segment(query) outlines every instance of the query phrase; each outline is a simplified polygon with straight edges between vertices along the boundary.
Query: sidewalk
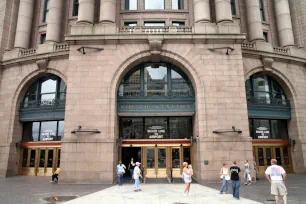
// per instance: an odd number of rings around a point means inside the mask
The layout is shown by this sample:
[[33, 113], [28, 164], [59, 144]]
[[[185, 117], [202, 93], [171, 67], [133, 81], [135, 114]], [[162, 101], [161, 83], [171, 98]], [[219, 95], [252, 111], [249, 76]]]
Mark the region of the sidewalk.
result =
[[66, 202], [64, 204], [99, 204], [103, 203], [116, 204], [259, 204], [259, 202], [253, 201], [246, 199], [242, 198], [239, 200], [235, 200], [231, 194], [220, 194], [217, 190], [197, 184], [192, 184], [191, 189], [191, 196], [187, 196], [185, 197], [183, 193], [185, 185], [183, 184], [146, 184], [141, 186], [142, 190], [141, 192], [133, 192], [133, 185], [129, 184], [121, 186], [114, 186], [98, 192], [79, 198]]

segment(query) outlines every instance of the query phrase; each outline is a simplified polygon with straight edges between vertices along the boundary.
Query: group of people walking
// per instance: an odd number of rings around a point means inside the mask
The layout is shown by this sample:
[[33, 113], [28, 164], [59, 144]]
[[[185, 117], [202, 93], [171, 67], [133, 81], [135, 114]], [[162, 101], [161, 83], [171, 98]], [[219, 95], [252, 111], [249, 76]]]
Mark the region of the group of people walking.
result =
[[[271, 166], [267, 168], [265, 172], [265, 176], [271, 185], [271, 194], [275, 196], [276, 204], [279, 204], [279, 195], [283, 196], [284, 204], [287, 204], [287, 190], [285, 185], [286, 181], [286, 172], [282, 167], [277, 165], [277, 160], [272, 158], [271, 162]], [[224, 163], [220, 171], [220, 179], [222, 180], [222, 184], [220, 190], [220, 194], [229, 193], [228, 184], [230, 180], [232, 184], [232, 193], [234, 198], [238, 200], [240, 199], [239, 190], [240, 192], [240, 183], [242, 179], [241, 170], [236, 161], [235, 160], [229, 169], [228, 164]], [[139, 162], [134, 163], [133, 157], [129, 164], [128, 169], [130, 173], [131, 179], [135, 179], [134, 191], [140, 191], [140, 178], [142, 178], [142, 174]], [[193, 170], [191, 165], [184, 161], [183, 165], [182, 178], [185, 182], [186, 186], [184, 190], [184, 196], [190, 196], [190, 188], [192, 180]], [[244, 167], [244, 171], [243, 175], [244, 185], [251, 185], [250, 166], [248, 160], [245, 160]], [[117, 168], [118, 180], [118, 184], [122, 186], [122, 178], [126, 168], [124, 164], [120, 160]], [[254, 169], [256, 173], [256, 180], [257, 178], [257, 166], [254, 160]]]

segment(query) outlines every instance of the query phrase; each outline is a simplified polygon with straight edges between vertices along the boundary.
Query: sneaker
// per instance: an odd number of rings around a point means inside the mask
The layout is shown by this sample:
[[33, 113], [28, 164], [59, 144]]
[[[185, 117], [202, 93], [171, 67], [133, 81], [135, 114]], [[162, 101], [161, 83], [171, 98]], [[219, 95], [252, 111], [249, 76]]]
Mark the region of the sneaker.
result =
[[53, 183], [55, 181], [50, 181], [50, 183]]
[[225, 194], [228, 194], [228, 192], [225, 192]]
[[244, 183], [244, 185], [247, 185], [247, 183]]
[[223, 192], [219, 192], [219, 194], [223, 194]]
[[248, 185], [251, 185], [251, 183], [248, 183]]
[[184, 196], [186, 197], [187, 195], [185, 192]]
[[234, 198], [237, 200], [239, 200], [239, 198]]

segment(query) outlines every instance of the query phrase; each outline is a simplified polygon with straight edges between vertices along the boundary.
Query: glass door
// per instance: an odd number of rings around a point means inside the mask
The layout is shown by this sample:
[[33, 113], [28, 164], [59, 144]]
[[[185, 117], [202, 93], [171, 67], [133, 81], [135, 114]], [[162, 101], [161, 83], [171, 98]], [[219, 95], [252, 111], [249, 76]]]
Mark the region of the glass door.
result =
[[155, 148], [146, 148], [145, 152], [146, 164], [144, 164], [146, 171], [146, 177], [149, 178], [156, 178], [156, 174], [155, 161]]
[[172, 168], [172, 177], [175, 178], [180, 178], [181, 176], [181, 163], [182, 165], [181, 157], [182, 159], [181, 154], [181, 152], [179, 147], [177, 148], [172, 148], [171, 151], [171, 160], [172, 166], [171, 164]]
[[158, 160], [157, 169], [156, 168], [157, 172], [157, 173], [156, 177], [159, 178], [167, 178], [167, 161], [166, 163], [167, 159], [166, 159], [167, 157], [166, 148], [158, 148], [156, 149], [157, 151], [157, 155], [156, 155]]
[[167, 178], [167, 153], [166, 148], [154, 147], [148, 147], [144, 152], [145, 161], [144, 165], [145, 171], [145, 177], [150, 178]]

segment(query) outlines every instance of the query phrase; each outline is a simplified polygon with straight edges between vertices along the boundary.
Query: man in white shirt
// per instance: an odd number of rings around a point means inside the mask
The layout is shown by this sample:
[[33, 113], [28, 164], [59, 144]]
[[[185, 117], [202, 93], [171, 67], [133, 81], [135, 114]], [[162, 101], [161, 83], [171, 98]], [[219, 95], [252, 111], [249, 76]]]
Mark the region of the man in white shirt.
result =
[[268, 170], [265, 171], [265, 175], [268, 181], [270, 182], [271, 186], [271, 194], [274, 195], [275, 195], [276, 204], [279, 204], [279, 195], [283, 196], [284, 204], [287, 204], [287, 190], [285, 185], [286, 181], [286, 173], [284, 169], [280, 166], [277, 165], [277, 161], [276, 159], [272, 159], [271, 162], [272, 165], [266, 169]]

